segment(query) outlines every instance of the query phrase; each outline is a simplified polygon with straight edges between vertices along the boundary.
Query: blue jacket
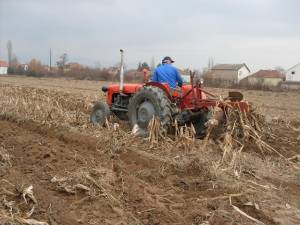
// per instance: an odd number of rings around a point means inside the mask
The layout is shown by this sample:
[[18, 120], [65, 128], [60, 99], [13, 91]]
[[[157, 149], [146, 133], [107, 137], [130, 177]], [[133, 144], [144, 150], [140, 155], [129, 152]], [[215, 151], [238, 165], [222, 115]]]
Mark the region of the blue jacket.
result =
[[176, 84], [181, 87], [183, 83], [183, 81], [177, 69], [171, 65], [169, 64], [162, 64], [154, 70], [153, 77], [152, 75], [151, 81], [163, 83], [168, 83], [170, 87], [174, 89], [176, 88]]

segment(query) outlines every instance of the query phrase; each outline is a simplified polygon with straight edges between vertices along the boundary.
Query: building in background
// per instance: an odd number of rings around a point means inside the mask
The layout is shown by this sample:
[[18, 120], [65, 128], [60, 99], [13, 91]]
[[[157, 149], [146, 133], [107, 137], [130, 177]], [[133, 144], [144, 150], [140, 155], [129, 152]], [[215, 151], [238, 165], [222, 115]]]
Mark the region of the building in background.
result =
[[246, 64], [244, 63], [242, 64], [218, 64], [212, 67], [211, 71], [215, 79], [216, 78], [220, 78], [226, 80], [230, 80], [234, 82], [234, 83], [238, 83], [238, 82], [246, 77], [250, 74], [250, 70]]
[[203, 75], [204, 82], [208, 85], [218, 86], [223, 87], [229, 87], [238, 84], [239, 82], [250, 74], [250, 70], [247, 65], [244, 63], [242, 64], [218, 64], [214, 66], [208, 71]]
[[0, 60], [0, 74], [7, 74], [8, 67], [8, 63], [2, 60]]
[[286, 74], [286, 81], [281, 83], [281, 88], [287, 90], [300, 90], [300, 63], [297, 64], [286, 71], [285, 76]]
[[300, 63], [297, 64], [286, 71], [286, 80], [289, 81], [295, 81], [300, 82]]
[[241, 83], [244, 83], [245, 81], [251, 86], [270, 87], [274, 87], [278, 86], [281, 82], [285, 80], [285, 74], [282, 73], [277, 70], [259, 70], [259, 71], [245, 78]]
[[20, 64], [19, 67], [20, 74], [26, 74], [28, 72], [29, 68], [28, 64]]
[[71, 62], [66, 64], [64, 70], [66, 71], [64, 72], [71, 71], [77, 70], [77, 71], [83, 68], [84, 67], [80, 64], [76, 62]]

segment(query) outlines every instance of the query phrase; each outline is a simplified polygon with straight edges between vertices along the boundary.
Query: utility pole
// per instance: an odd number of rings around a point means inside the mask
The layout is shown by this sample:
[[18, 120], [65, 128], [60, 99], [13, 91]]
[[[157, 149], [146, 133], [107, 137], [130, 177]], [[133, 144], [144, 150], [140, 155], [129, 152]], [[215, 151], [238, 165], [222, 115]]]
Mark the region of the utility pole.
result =
[[52, 63], [52, 52], [50, 47], [50, 60], [49, 71], [51, 71]]
[[124, 50], [122, 49], [120, 49], [121, 57], [120, 73], [120, 90], [121, 94], [123, 93], [124, 85]]

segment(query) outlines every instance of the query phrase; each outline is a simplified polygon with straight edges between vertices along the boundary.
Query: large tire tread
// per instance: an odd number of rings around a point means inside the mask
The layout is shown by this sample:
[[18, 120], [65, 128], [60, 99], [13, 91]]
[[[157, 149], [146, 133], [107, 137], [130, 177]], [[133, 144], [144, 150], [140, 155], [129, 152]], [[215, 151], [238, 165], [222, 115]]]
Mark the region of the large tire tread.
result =
[[[111, 112], [109, 106], [108, 107], [107, 103], [103, 102], [97, 102], [94, 106], [92, 112], [90, 116], [90, 122], [95, 125], [97, 124], [102, 125], [104, 124], [105, 120], [110, 114]], [[103, 111], [103, 115], [104, 115], [103, 119], [100, 120], [102, 121], [96, 121], [94, 117], [94, 113], [98, 110], [99, 110]]]
[[[130, 114], [132, 114], [135, 109], [138, 99], [142, 95], [148, 96], [149, 95], [154, 96], [155, 99], [157, 99], [157, 104], [159, 108], [158, 110], [159, 114], [158, 116], [160, 119], [162, 126], [165, 130], [169, 130], [171, 126], [173, 118], [172, 116], [174, 111], [170, 100], [162, 89], [152, 86], [146, 86], [141, 89], [130, 99], [129, 103], [128, 112], [129, 118], [131, 117]], [[133, 126], [135, 122], [130, 119], [131, 125]]]

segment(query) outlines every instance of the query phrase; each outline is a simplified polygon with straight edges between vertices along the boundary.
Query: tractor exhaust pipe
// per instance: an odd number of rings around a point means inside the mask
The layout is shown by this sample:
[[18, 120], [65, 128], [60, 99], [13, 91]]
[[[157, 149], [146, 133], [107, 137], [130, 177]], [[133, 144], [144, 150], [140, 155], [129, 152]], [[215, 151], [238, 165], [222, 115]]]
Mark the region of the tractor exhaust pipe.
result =
[[122, 49], [120, 49], [121, 54], [121, 58], [120, 73], [120, 93], [123, 93], [124, 85], [124, 50]]

